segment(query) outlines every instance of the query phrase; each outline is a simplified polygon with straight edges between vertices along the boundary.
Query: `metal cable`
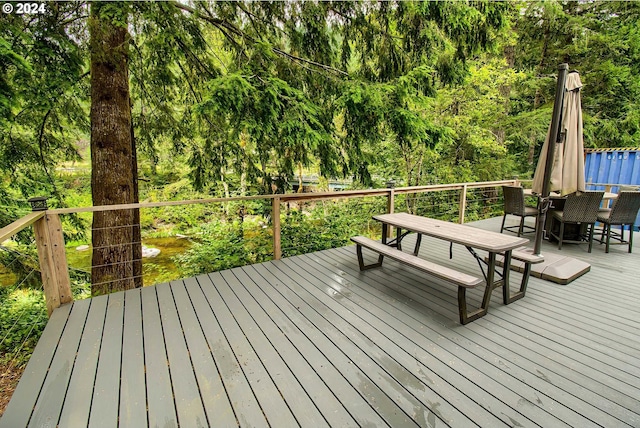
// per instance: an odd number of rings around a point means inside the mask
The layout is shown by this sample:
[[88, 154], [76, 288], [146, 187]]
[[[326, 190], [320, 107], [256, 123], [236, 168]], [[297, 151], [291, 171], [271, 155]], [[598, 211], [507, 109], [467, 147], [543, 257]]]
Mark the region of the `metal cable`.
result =
[[100, 282], [96, 283], [93, 283], [90, 285], [94, 286], [116, 282], [125, 281], [130, 279], [141, 278], [144, 276], [142, 275], [137, 275], [135, 276], [131, 276], [122, 278], [109, 281]]
[[[0, 341], [0, 345], [2, 345], [5, 341], [14, 327], [15, 327], [22, 317], [28, 308], [29, 307], [25, 306], [22, 311], [20, 315], [19, 315], [14, 323], [7, 331], [4, 337]], [[20, 285], [34, 272], [35, 272], [35, 269], [31, 269], [33, 270], [24, 278]]]

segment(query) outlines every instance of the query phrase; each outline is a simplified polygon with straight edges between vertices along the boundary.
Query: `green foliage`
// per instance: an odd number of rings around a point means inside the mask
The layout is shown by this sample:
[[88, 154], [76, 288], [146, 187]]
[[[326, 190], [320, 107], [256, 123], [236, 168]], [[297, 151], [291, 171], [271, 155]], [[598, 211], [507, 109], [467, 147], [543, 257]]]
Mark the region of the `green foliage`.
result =
[[383, 198], [367, 198], [334, 202], [323, 202], [303, 204], [296, 208], [291, 209], [282, 217], [281, 236], [283, 258], [325, 249], [341, 247], [350, 244], [350, 237], [361, 234], [379, 239], [380, 229], [379, 223], [372, 220], [372, 216], [385, 211], [385, 202]]
[[258, 222], [245, 223], [235, 222], [228, 223], [215, 221], [201, 226], [197, 231], [193, 230], [197, 237], [191, 248], [184, 253], [175, 256], [175, 260], [183, 277], [187, 277], [269, 260], [272, 258], [271, 237], [270, 230], [262, 227]]
[[[4, 16], [0, 23], [0, 146], [0, 203], [16, 209], [20, 206], [15, 199], [27, 199], [33, 196], [50, 195], [55, 197], [49, 203], [53, 206], [64, 205], [64, 194], [56, 181], [54, 171], [61, 162], [79, 159], [74, 143], [88, 127], [88, 118], [85, 108], [86, 92], [84, 63], [86, 56], [82, 46], [84, 35], [74, 24], [76, 16], [85, 10], [85, 5], [78, 3], [53, 3], [46, 8], [46, 13], [37, 16], [10, 14]], [[10, 214], [7, 219], [0, 217], [2, 226], [17, 218]], [[10, 186], [11, 197], [2, 197], [3, 190]]]
[[[514, 21], [520, 38], [514, 59], [517, 67], [530, 73], [528, 89], [523, 91], [518, 102], [529, 101], [520, 113], [527, 115], [544, 106], [547, 110], [553, 101], [555, 81], [547, 76], [557, 73], [557, 65], [564, 62], [580, 72], [583, 84], [582, 99], [584, 118], [585, 147], [627, 147], [637, 145], [639, 124], [638, 117], [640, 89], [639, 79], [640, 41], [639, 33], [640, 7], [637, 2], [616, 2], [600, 1], [578, 2], [545, 1], [528, 3]], [[550, 114], [545, 119], [548, 125]]]
[[43, 292], [34, 290], [10, 290], [3, 286], [0, 290], [0, 333], [0, 359], [5, 363], [12, 362], [17, 365], [26, 364], [48, 320]]

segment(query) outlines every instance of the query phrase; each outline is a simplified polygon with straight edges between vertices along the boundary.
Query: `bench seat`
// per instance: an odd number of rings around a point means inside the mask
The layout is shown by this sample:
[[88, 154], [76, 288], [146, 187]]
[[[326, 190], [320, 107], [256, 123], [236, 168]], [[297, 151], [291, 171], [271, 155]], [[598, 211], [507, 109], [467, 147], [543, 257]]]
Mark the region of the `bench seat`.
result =
[[[381, 255], [386, 256], [402, 263], [408, 265], [459, 286], [467, 288], [473, 288], [483, 283], [485, 280], [455, 270], [420, 258], [363, 236], [357, 236], [350, 239], [358, 245], [365, 247]], [[378, 264], [367, 266], [361, 266], [361, 268], [376, 267], [380, 265]]]

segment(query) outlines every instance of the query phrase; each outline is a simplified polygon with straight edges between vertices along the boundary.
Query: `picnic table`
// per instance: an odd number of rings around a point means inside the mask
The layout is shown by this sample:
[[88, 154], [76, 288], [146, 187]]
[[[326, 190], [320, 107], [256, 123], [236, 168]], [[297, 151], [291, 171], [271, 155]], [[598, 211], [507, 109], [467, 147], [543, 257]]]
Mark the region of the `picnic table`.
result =
[[[355, 237], [351, 239], [358, 245], [357, 251], [361, 271], [382, 265], [383, 258], [387, 256], [403, 263], [431, 274], [450, 283], [458, 286], [459, 315], [461, 324], [466, 324], [486, 315], [493, 289], [502, 286], [504, 304], [508, 304], [525, 296], [531, 264], [543, 261], [541, 256], [532, 254], [532, 251], [521, 247], [529, 242], [527, 239], [506, 235], [469, 226], [405, 213], [375, 215], [373, 218], [382, 223], [382, 239], [380, 243], [364, 237]], [[462, 245], [477, 259], [483, 278], [478, 278], [418, 257], [418, 253], [423, 235]], [[511, 294], [509, 281], [510, 277], [509, 272], [512, 257], [526, 263], [519, 292]], [[475, 287], [481, 284], [486, 286], [480, 308], [471, 312], [467, 309], [466, 298], [466, 289]], [[410, 232], [418, 233], [412, 255], [402, 251], [402, 240]], [[370, 265], [365, 265], [362, 256], [362, 246], [379, 254], [378, 262]], [[391, 226], [396, 229], [396, 237], [390, 241], [387, 236]], [[502, 255], [502, 270], [497, 270], [497, 257]], [[480, 256], [475, 250], [482, 250], [488, 252], [486, 259]]]

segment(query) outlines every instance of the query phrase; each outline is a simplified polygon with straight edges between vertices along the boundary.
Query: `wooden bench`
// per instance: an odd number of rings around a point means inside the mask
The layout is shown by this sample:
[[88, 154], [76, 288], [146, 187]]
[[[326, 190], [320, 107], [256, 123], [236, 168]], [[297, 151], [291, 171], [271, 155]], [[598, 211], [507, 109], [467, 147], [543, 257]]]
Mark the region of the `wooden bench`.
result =
[[[455, 270], [420, 258], [363, 236], [357, 236], [350, 239], [358, 246], [356, 248], [359, 266], [361, 271], [381, 266], [385, 256], [444, 280], [450, 283], [458, 286], [458, 299], [460, 320], [461, 324], [466, 324], [485, 314], [487, 309], [481, 309], [472, 313], [468, 313], [466, 302], [466, 288], [474, 288], [479, 285], [485, 283], [485, 280]], [[362, 246], [379, 254], [378, 262], [368, 265], [364, 264], [362, 252]]]

